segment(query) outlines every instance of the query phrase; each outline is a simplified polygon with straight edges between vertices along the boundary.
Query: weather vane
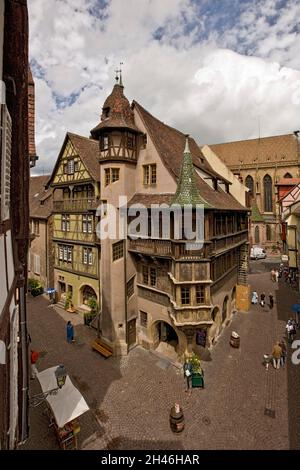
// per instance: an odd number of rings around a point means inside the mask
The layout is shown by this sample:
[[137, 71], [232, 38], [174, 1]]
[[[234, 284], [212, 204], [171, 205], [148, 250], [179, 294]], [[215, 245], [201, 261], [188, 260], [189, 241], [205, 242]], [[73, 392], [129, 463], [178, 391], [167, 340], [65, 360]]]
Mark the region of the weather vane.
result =
[[123, 62], [120, 62], [120, 68], [115, 70], [116, 74], [115, 79], [118, 84], [122, 86], [123, 86], [122, 79], [122, 68], [121, 68], [123, 64]]

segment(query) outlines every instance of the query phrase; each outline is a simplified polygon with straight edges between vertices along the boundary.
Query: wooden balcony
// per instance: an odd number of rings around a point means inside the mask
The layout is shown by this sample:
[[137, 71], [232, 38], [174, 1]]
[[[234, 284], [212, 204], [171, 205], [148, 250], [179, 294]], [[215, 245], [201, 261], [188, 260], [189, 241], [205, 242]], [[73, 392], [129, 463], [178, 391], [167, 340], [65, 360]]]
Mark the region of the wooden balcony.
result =
[[80, 199], [66, 199], [53, 201], [53, 212], [63, 213], [76, 212], [80, 212], [78, 213], [92, 211], [96, 210], [100, 203], [100, 199], [95, 197], [90, 198]]
[[205, 242], [203, 247], [198, 250], [196, 246], [192, 245], [188, 247], [186, 241], [179, 241], [156, 239], [140, 239], [130, 240], [129, 238], [129, 245], [128, 247], [129, 251], [137, 252], [143, 254], [147, 254], [160, 257], [167, 257], [177, 259], [187, 259], [185, 260], [201, 259], [209, 257], [210, 253], [210, 242]]
[[212, 240], [212, 251], [215, 253], [221, 252], [247, 242], [248, 242], [248, 230], [244, 230], [233, 235], [223, 236]]

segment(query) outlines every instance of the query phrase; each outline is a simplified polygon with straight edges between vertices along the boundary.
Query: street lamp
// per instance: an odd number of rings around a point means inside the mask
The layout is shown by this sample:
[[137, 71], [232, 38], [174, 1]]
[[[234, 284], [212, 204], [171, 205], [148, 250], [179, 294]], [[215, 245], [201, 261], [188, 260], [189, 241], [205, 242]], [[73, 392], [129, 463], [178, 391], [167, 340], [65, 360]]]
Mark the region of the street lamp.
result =
[[29, 403], [31, 407], [35, 407], [39, 405], [43, 402], [45, 401], [49, 394], [50, 395], [56, 395], [59, 389], [60, 389], [65, 385], [67, 374], [66, 367], [65, 369], [64, 365], [59, 365], [56, 369], [54, 373], [56, 378], [57, 385], [58, 386], [54, 388], [45, 392], [40, 393], [35, 395], [30, 398]]

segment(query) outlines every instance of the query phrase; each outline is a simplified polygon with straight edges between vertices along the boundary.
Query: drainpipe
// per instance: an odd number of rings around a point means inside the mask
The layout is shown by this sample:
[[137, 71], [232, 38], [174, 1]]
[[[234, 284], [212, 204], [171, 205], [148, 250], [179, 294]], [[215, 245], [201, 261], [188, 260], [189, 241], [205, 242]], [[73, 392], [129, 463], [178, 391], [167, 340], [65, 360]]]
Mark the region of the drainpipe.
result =
[[22, 364], [22, 407], [21, 440], [22, 444], [28, 437], [28, 372], [28, 358], [27, 335], [26, 314], [25, 291], [24, 282], [24, 278], [23, 273], [20, 277], [20, 280], [23, 281], [23, 285], [19, 288], [20, 298], [19, 304], [20, 308], [20, 325]]
[[125, 309], [125, 337], [127, 348], [127, 354], [129, 349], [128, 340], [128, 323], [127, 319], [128, 319], [127, 299], [127, 233], [126, 233], [124, 241], [124, 299], [125, 305], [124, 303]]
[[48, 252], [48, 219], [46, 219], [45, 230], [45, 244], [46, 262], [46, 280], [47, 288], [50, 288], [49, 281], [49, 269]]

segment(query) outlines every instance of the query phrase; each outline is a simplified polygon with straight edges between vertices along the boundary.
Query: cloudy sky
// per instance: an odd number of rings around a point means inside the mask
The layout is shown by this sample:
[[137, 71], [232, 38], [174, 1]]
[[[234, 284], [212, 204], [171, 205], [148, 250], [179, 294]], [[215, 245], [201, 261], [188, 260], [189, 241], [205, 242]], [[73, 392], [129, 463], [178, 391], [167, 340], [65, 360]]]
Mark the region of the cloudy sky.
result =
[[161, 120], [191, 135], [201, 144], [258, 137], [259, 129], [262, 136], [292, 132], [300, 127], [300, 4], [299, 0], [28, 0], [30, 25], [30, 60], [36, 88], [36, 132], [37, 152], [40, 157], [35, 173], [51, 172], [67, 130], [89, 137], [89, 131], [98, 123], [102, 105], [114, 84], [115, 69], [123, 62], [123, 79], [126, 95], [130, 101], [134, 99]]

